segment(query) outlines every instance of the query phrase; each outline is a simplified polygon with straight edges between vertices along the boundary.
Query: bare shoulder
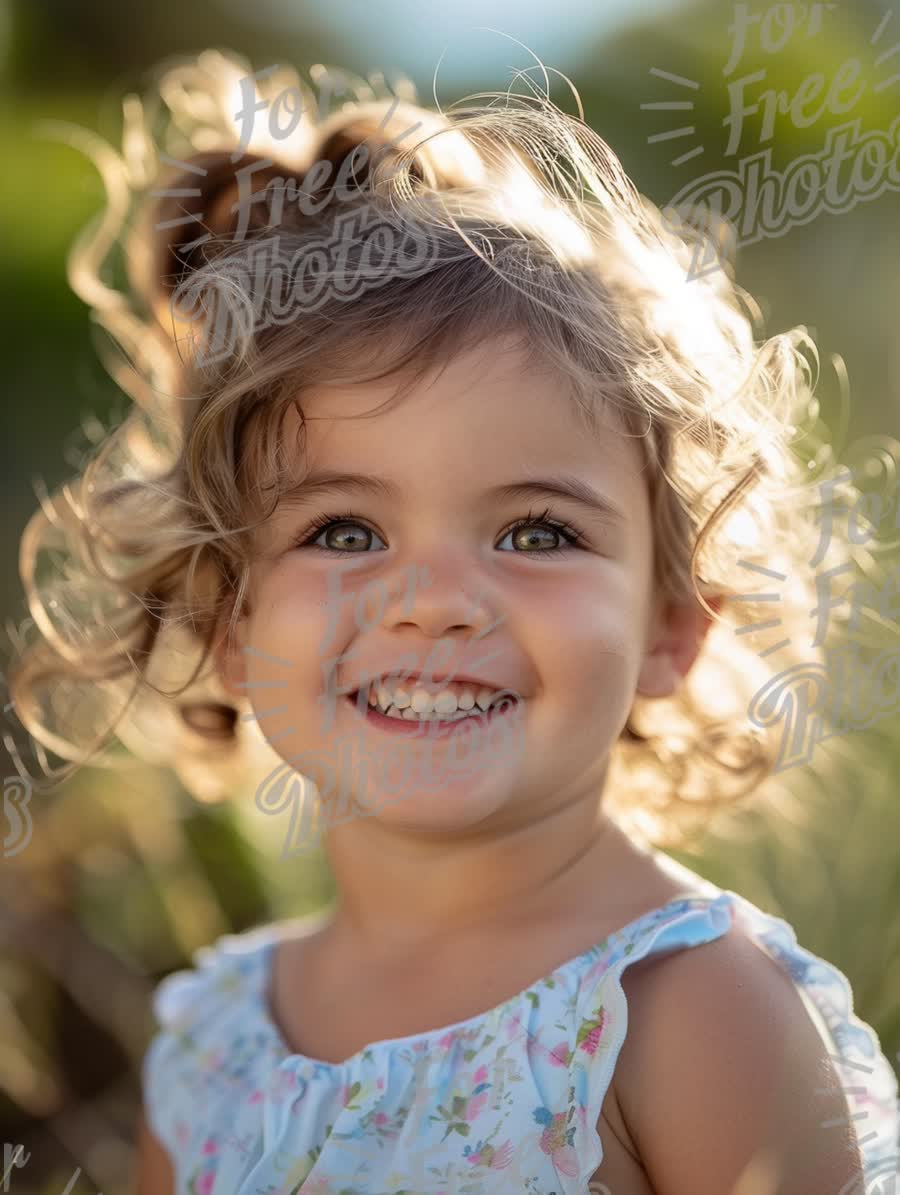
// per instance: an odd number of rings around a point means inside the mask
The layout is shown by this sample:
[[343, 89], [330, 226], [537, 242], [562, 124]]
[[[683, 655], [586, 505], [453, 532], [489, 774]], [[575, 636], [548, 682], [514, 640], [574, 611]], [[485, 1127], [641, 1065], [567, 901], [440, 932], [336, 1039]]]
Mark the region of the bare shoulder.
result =
[[138, 1117], [136, 1137], [136, 1153], [132, 1186], [134, 1195], [174, 1195], [175, 1187], [175, 1175], [168, 1153], [148, 1126], [143, 1111]]
[[624, 970], [622, 984], [628, 1003], [628, 1032], [615, 1068], [615, 1098], [628, 1140], [660, 1195], [716, 1195], [735, 1189], [765, 1190], [773, 1195], [822, 1195], [862, 1177], [856, 1138], [839, 1075], [791, 977], [747, 936], [735, 928], [713, 942], [650, 957]]

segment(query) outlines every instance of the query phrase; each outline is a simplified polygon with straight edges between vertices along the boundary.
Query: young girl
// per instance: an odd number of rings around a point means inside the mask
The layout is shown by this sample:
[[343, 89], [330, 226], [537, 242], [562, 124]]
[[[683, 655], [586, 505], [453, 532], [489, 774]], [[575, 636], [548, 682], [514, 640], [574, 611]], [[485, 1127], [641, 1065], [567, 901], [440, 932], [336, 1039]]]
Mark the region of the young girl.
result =
[[[256, 792], [261, 810], [284, 810], [301, 777], [341, 896], [334, 908], [307, 920], [220, 938], [156, 990], [159, 1030], [146, 1055], [137, 1183], [141, 1194], [518, 1195], [816, 1195], [887, 1190], [898, 1152], [897, 1081], [872, 1029], [855, 1016], [847, 978], [799, 945], [789, 924], [672, 862], [659, 848], [760, 786], [779, 763], [809, 761], [810, 727], [784, 721], [796, 669], [821, 667], [822, 645], [813, 635], [815, 499], [829, 456], [812, 457], [812, 391], [802, 329], [758, 342], [729, 270], [691, 271], [692, 254], [708, 245], [638, 196], [606, 143], [538, 91], [437, 114], [418, 106], [410, 85], [313, 68], [313, 87], [287, 69], [259, 71], [213, 51], [161, 74], [162, 115], [129, 96], [123, 157], [93, 150], [111, 192], [108, 217], [75, 252], [73, 282], [124, 351], [114, 374], [138, 404], [78, 479], [48, 501], [25, 532], [25, 579], [38, 632], [11, 676], [17, 714], [40, 743], [78, 761], [116, 734], [137, 752], [167, 759], [195, 792]], [[147, 200], [126, 244], [131, 300], [100, 269], [126, 219], [128, 194]], [[65, 583], [37, 585], [37, 557], [46, 543], [69, 552]], [[836, 567], [850, 555], [835, 526], [818, 568]], [[286, 855], [311, 845], [297, 830], [294, 800]]]

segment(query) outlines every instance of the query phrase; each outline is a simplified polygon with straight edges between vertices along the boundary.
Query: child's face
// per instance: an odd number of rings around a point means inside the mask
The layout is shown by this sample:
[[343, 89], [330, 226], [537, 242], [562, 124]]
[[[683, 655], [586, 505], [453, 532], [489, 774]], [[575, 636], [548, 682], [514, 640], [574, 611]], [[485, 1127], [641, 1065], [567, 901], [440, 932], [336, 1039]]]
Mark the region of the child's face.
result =
[[[249, 697], [264, 734], [279, 755], [322, 787], [327, 782], [300, 758], [324, 760], [351, 780], [358, 803], [385, 825], [428, 831], [511, 826], [601, 789], [609, 755], [629, 714], [636, 691], [655, 697], [670, 693], [698, 649], [704, 620], [661, 620], [651, 593], [652, 529], [641, 452], [635, 439], [612, 427], [592, 439], [577, 420], [559, 378], [530, 364], [506, 338], [461, 355], [389, 410], [363, 418], [393, 390], [386, 384], [307, 391], [299, 399], [308, 421], [305, 460], [295, 446], [299, 419], [290, 412], [283, 441], [297, 456], [297, 476], [334, 472], [381, 478], [397, 491], [394, 495], [349, 489], [317, 492], [298, 505], [284, 500], [261, 534], [262, 559], [253, 567], [250, 612], [238, 627], [241, 650], [225, 658], [231, 690]], [[467, 674], [520, 695], [521, 732], [494, 739], [479, 768], [457, 775], [441, 766], [447, 740], [431, 742], [433, 784], [414, 784], [402, 798], [381, 787], [370, 766], [365, 792], [348, 758], [423, 751], [424, 745], [371, 723], [344, 694], [369, 678], [401, 670], [430, 671], [440, 676]], [[569, 498], [538, 494], [502, 496], [497, 489], [540, 478], [554, 485], [565, 476], [591, 488], [613, 511], [605, 515]], [[545, 517], [581, 532], [580, 546], [572, 546], [540, 518]], [[311, 526], [320, 515], [336, 520], [330, 531]], [[329, 671], [340, 695], [325, 703]], [[508, 535], [510, 526], [532, 514], [534, 521]], [[313, 538], [320, 546], [294, 546]]]

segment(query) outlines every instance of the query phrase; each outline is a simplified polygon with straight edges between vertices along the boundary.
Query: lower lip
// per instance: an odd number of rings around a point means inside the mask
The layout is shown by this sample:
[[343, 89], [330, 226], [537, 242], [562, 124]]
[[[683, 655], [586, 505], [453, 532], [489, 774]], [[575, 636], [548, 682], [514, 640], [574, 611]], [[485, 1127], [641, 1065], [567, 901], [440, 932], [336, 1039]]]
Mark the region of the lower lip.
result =
[[[451, 736], [458, 729], [467, 727], [471, 730], [476, 725], [484, 726], [498, 718], [506, 716], [518, 703], [503, 701], [495, 708], [476, 716], [471, 716], [453, 721], [414, 721], [403, 718], [388, 717], [369, 704], [364, 718], [372, 726], [387, 732], [408, 737], [433, 738], [445, 738]], [[356, 712], [357, 694], [347, 695], [348, 701]]]

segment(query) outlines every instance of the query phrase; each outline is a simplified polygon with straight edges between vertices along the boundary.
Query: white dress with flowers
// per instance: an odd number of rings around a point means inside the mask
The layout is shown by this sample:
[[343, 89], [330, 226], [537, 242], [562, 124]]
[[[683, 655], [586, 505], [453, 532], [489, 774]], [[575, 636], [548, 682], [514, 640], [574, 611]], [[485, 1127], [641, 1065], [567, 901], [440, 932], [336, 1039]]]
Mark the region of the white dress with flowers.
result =
[[160, 1026], [143, 1062], [144, 1102], [148, 1124], [169, 1152], [176, 1173], [176, 1195], [499, 1195], [583, 1195], [604, 1154], [596, 1127], [626, 1030], [626, 999], [619, 979], [627, 965], [653, 954], [714, 941], [736, 923], [791, 974], [843, 1080], [865, 1165], [867, 1191], [889, 1190], [900, 1152], [900, 1110], [897, 1080], [873, 1030], [854, 1015], [850, 987], [842, 972], [798, 946], [792, 927], [729, 890], [716, 895], [676, 899], [636, 920], [511, 999], [473, 1018], [425, 1033], [377, 1042], [337, 1065], [290, 1052], [268, 1012], [268, 985], [278, 926], [223, 937], [194, 955], [195, 969], [169, 975], [156, 989], [154, 1007]]

